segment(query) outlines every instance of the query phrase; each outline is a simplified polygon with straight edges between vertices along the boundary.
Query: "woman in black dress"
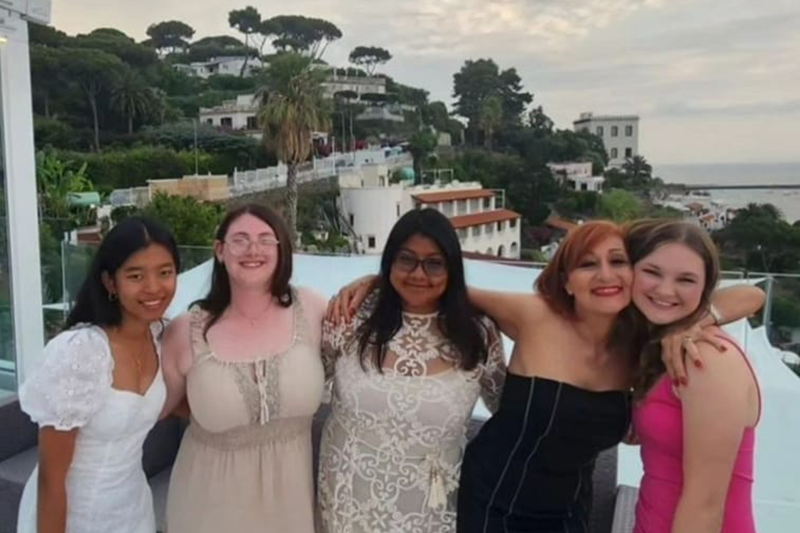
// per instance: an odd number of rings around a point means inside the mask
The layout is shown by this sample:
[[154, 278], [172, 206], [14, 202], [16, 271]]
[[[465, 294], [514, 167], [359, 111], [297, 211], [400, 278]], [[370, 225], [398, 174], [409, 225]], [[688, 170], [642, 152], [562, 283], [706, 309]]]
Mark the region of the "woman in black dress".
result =
[[632, 275], [621, 228], [609, 222], [588, 222], [570, 233], [537, 281], [538, 294], [506, 294], [470, 289], [471, 301], [498, 321], [501, 328], [515, 343], [499, 410], [468, 446], [463, 459], [458, 504], [458, 533], [570, 533], [587, 531], [594, 461], [600, 452], [617, 444], [627, 432], [630, 415], [629, 387], [635, 366], [629, 344], [636, 340], [614, 328], [621, 313], [629, 304]]

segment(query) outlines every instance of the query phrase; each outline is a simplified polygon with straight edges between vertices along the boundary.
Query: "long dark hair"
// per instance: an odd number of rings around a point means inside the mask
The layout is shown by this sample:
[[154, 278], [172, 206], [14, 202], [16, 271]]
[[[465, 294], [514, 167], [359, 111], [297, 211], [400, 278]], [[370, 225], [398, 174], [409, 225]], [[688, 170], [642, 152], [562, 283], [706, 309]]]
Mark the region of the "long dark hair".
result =
[[[275, 296], [282, 307], [289, 307], [292, 303], [292, 299], [290, 281], [292, 273], [292, 243], [285, 223], [276, 211], [264, 205], [253, 203], [249, 203], [228, 211], [217, 230], [215, 237], [216, 241], [224, 242], [231, 224], [241, 216], [249, 214], [261, 220], [272, 228], [279, 242], [278, 247], [278, 261], [269, 287], [271, 294]], [[204, 328], [204, 336], [218, 320], [231, 303], [231, 288], [228, 272], [223, 262], [215, 259], [213, 267], [210, 290], [204, 299], [194, 302], [202, 309], [208, 313], [209, 317]]]
[[181, 266], [176, 242], [171, 232], [154, 220], [138, 216], [132, 216], [124, 219], [114, 226], [103, 239], [93, 259], [88, 273], [77, 294], [75, 302], [66, 320], [65, 329], [69, 329], [81, 323], [87, 323], [104, 326], [116, 326], [121, 323], [122, 315], [119, 301], [112, 298], [102, 281], [103, 272], [112, 278], [119, 268], [135, 253], [153, 244], [161, 245], [168, 250], [172, 257], [177, 272]]
[[402, 299], [390, 282], [390, 272], [395, 259], [403, 244], [415, 234], [429, 238], [439, 247], [445, 260], [448, 276], [447, 287], [439, 302], [438, 320], [440, 329], [457, 350], [459, 369], [472, 370], [480, 363], [485, 362], [487, 357], [486, 332], [475, 309], [468, 301], [460, 244], [456, 233], [448, 218], [433, 208], [409, 211], [398, 220], [391, 231], [383, 251], [379, 276], [377, 303], [371, 314], [357, 329], [361, 367], [365, 368], [368, 360], [381, 372], [386, 355], [388, 343], [402, 326]]
[[698, 307], [689, 315], [671, 324], [659, 325], [650, 324], [641, 312], [631, 306], [636, 314], [638, 331], [647, 333], [642, 338], [639, 363], [634, 391], [637, 398], [642, 398], [652, 386], [666, 371], [661, 355], [661, 339], [670, 332], [682, 329], [697, 322], [708, 310], [712, 294], [719, 280], [719, 261], [716, 247], [706, 231], [695, 224], [689, 222], [670, 220], [642, 220], [631, 224], [626, 231], [626, 246], [633, 265], [649, 255], [662, 245], [673, 243], [682, 244], [698, 254], [703, 259], [705, 274], [705, 284]]

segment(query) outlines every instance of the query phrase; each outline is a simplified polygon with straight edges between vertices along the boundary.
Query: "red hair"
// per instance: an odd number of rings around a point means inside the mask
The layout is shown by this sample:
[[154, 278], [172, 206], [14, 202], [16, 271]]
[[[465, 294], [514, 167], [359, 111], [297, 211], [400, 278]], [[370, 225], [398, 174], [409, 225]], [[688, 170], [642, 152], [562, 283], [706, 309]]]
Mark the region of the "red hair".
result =
[[568, 294], [565, 287], [568, 275], [577, 267], [579, 261], [594, 248], [609, 237], [618, 237], [624, 244], [624, 232], [622, 227], [610, 221], [598, 220], [584, 223], [570, 230], [560, 244], [556, 254], [536, 280], [536, 288], [552, 310], [561, 315], [570, 318], [575, 318], [574, 300], [572, 296]]

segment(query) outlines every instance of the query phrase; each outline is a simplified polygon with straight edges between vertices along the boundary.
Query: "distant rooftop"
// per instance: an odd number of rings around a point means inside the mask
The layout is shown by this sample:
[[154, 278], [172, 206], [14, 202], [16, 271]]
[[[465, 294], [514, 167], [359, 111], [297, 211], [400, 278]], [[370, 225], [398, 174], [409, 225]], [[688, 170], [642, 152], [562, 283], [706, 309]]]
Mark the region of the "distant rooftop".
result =
[[494, 196], [494, 192], [484, 189], [476, 189], [472, 190], [454, 190], [431, 193], [416, 194], [412, 195], [416, 200], [425, 203], [434, 203], [446, 201], [483, 198], [489, 198]]
[[596, 115], [591, 112], [584, 112], [580, 114], [579, 119], [572, 121], [574, 125], [594, 121], [639, 121], [639, 115]]

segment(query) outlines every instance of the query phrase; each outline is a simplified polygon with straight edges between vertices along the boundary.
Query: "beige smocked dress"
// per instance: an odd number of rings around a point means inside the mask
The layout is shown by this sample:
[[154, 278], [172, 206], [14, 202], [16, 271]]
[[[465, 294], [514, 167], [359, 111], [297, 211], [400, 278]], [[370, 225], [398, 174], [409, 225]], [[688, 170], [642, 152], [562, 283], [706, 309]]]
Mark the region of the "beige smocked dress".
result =
[[187, 394], [192, 413], [192, 420], [184, 436], [171, 476], [167, 510], [167, 532], [175, 533], [314, 533], [314, 499], [312, 457], [311, 422], [322, 398], [324, 375], [317, 339], [304, 314], [302, 302], [294, 292], [294, 334], [289, 349], [253, 362], [224, 362], [217, 358], [202, 335], [207, 314], [197, 307], [191, 309], [191, 338], [194, 360], [187, 377]]
[[369, 362], [363, 369], [358, 356], [358, 329], [373, 309], [376, 299], [374, 295], [366, 300], [355, 320], [343, 325], [324, 324], [322, 348], [328, 374], [333, 376], [332, 412], [325, 425], [321, 445], [318, 495], [323, 532], [331, 533], [454, 533], [456, 525], [456, 496], [467, 427], [479, 395], [493, 413], [497, 408], [505, 377], [505, 365], [500, 334], [493, 322], [483, 319], [488, 360], [469, 371], [455, 368], [456, 349], [441, 332], [437, 315], [403, 314], [401, 327], [388, 344], [387, 357], [382, 374]]

